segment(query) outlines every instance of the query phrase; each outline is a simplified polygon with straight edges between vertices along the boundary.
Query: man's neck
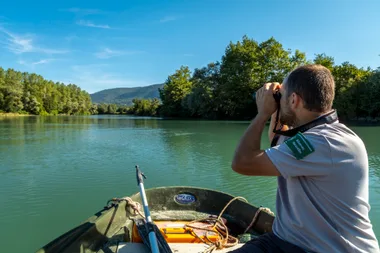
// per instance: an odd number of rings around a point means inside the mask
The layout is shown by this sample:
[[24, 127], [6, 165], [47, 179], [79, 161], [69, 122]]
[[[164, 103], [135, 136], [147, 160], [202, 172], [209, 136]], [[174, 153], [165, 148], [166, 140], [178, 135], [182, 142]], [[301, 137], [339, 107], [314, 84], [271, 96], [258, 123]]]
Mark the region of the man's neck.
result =
[[319, 112], [314, 112], [306, 111], [300, 116], [302, 117], [297, 117], [296, 123], [294, 127], [297, 127], [308, 123], [330, 112], [331, 111]]

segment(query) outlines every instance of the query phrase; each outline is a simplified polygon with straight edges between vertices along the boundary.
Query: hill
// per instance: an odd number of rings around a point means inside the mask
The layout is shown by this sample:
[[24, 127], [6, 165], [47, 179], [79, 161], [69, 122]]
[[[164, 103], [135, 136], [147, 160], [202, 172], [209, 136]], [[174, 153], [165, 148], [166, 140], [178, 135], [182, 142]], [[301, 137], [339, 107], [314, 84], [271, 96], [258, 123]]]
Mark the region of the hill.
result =
[[128, 105], [132, 104], [132, 100], [135, 98], [142, 98], [146, 99], [153, 98], [159, 98], [159, 93], [158, 88], [162, 88], [164, 84], [155, 84], [151, 85], [142, 87], [124, 88], [116, 88], [103, 90], [95, 93], [91, 94], [91, 98], [93, 103], [108, 103], [124, 105]]

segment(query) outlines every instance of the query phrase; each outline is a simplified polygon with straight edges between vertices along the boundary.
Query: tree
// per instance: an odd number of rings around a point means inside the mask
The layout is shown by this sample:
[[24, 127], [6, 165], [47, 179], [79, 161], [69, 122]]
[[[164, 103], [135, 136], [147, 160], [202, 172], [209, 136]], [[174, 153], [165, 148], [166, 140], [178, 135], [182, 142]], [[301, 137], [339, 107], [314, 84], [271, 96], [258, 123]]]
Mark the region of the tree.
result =
[[372, 72], [364, 78], [358, 86], [357, 93], [358, 109], [357, 113], [357, 117], [361, 117], [378, 118], [380, 117], [380, 99], [379, 101], [380, 93], [380, 69]]
[[193, 75], [191, 79], [193, 86], [191, 93], [184, 97], [182, 102], [182, 106], [186, 108], [192, 118], [193, 117], [216, 118], [218, 106], [215, 102], [216, 92], [219, 85], [220, 69], [220, 63], [219, 62], [215, 63], [211, 63], [204, 67], [200, 69], [195, 69]]
[[7, 112], [10, 112], [15, 113], [19, 112], [23, 109], [22, 96], [23, 87], [22, 86], [22, 77], [21, 73], [16, 71], [12, 69], [8, 69], [5, 73], [4, 85], [2, 89], [3, 96], [2, 101], [3, 110]]
[[118, 114], [126, 114], [130, 113], [130, 107], [125, 105], [119, 105], [117, 111]]
[[92, 104], [89, 111], [91, 115], [92, 114], [93, 115], [98, 114], [98, 108], [97, 104]]
[[100, 114], [104, 114], [108, 113], [108, 105], [103, 103], [97, 105], [98, 113]]
[[231, 118], [252, 118], [256, 113], [256, 105], [251, 95], [265, 83], [273, 81], [281, 82], [289, 72], [297, 66], [306, 62], [305, 54], [297, 50], [295, 54], [291, 57], [291, 51], [283, 49], [282, 45], [273, 38], [268, 39], [260, 44], [244, 35], [242, 42], [238, 41], [236, 44], [230, 43], [226, 49], [224, 56], [222, 58], [220, 73], [220, 78], [221, 84], [218, 91], [218, 100], [217, 104], [221, 105], [220, 111], [222, 117]]
[[327, 54], [323, 53], [321, 54], [316, 54], [314, 59], [314, 63], [317, 64], [319, 64], [327, 68], [331, 71], [333, 71], [334, 65], [334, 58], [326, 55]]
[[24, 94], [23, 99], [24, 110], [32, 114], [37, 115], [39, 114], [41, 110], [41, 106], [35, 96], [31, 95], [32, 94], [28, 91]]
[[175, 73], [169, 76], [164, 84], [163, 89], [159, 88], [159, 92], [160, 98], [162, 102], [161, 113], [165, 116], [187, 116], [188, 112], [184, 109], [182, 105], [182, 101], [191, 91], [192, 87], [192, 83], [190, 79], [191, 74], [189, 68], [186, 66], [181, 66], [180, 69], [176, 70]]
[[[369, 69], [358, 68], [354, 65], [348, 62], [344, 62], [340, 65], [334, 66], [332, 71], [335, 81], [335, 95], [334, 106], [340, 113], [340, 117], [350, 119], [357, 118], [361, 114], [359, 111], [361, 106], [360, 105], [363, 101], [360, 97], [361, 97], [360, 93], [362, 93], [368, 79], [371, 74], [371, 70]], [[367, 98], [371, 94], [366, 94]], [[364, 102], [366, 99], [364, 98]]]
[[108, 107], [108, 111], [107, 109], [108, 113], [109, 114], [116, 114], [117, 110], [117, 105], [115, 104], [109, 104]]
[[156, 98], [150, 99], [138, 99], [136, 98], [132, 100], [133, 104], [133, 105], [130, 111], [132, 114], [140, 116], [153, 116], [157, 115], [157, 112], [160, 105], [160, 101]]

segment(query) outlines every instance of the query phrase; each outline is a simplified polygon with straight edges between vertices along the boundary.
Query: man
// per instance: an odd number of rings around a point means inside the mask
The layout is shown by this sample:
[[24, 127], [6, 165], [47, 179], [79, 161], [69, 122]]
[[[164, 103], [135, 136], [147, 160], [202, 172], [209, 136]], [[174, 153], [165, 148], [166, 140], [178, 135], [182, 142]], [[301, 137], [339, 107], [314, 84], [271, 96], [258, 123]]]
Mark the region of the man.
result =
[[[247, 243], [241, 248], [230, 252], [367, 252], [380, 252], [378, 242], [373, 231], [368, 215], [370, 208], [368, 201], [368, 159], [365, 147], [361, 139], [352, 131], [337, 120], [336, 112], [332, 108], [335, 86], [333, 77], [328, 69], [320, 65], [305, 65], [294, 70], [285, 79], [282, 85], [278, 83], [267, 83], [255, 93], [258, 113], [244, 134], [236, 150], [231, 168], [239, 174], [255, 176], [278, 176], [278, 186], [276, 202], [276, 216], [273, 226], [273, 231]], [[281, 95], [279, 115], [280, 122], [287, 131], [282, 132], [276, 144], [265, 150], [260, 150], [260, 139], [267, 120], [272, 116], [269, 135], [270, 141], [274, 138], [273, 127], [277, 109], [277, 105], [273, 95], [278, 90]]]

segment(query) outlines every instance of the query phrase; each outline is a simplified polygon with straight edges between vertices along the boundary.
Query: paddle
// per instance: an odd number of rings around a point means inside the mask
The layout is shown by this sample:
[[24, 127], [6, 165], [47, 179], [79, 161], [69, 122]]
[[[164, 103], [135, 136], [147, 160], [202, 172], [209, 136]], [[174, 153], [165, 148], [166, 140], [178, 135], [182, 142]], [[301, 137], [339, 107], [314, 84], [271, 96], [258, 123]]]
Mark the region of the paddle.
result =
[[142, 199], [146, 221], [147, 227], [149, 234], [149, 240], [150, 246], [152, 253], [159, 253], [157, 239], [154, 227], [155, 227], [155, 225], [152, 220], [148, 206], [148, 204], [145, 192], [143, 181], [143, 177], [146, 179], [145, 175], [141, 172], [138, 166], [136, 164], [136, 174], [138, 186], [140, 187], [140, 194]]

